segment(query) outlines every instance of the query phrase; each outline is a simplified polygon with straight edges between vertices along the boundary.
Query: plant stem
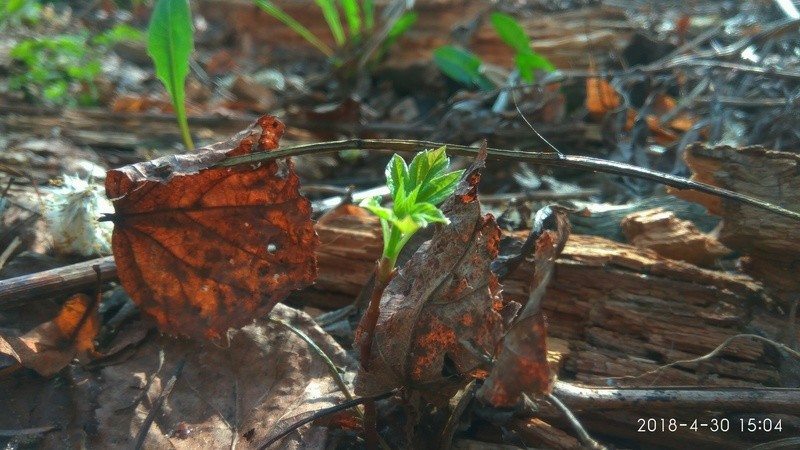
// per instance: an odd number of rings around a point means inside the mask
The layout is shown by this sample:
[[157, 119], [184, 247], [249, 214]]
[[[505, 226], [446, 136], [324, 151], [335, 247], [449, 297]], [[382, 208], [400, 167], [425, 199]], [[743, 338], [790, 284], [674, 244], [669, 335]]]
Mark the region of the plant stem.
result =
[[194, 146], [189, 128], [188, 121], [186, 113], [185, 106], [182, 102], [178, 102], [174, 101], [176, 117], [180, 128], [182, 139], [188, 151], [194, 150]]
[[[382, 295], [386, 287], [396, 273], [394, 269], [394, 262], [384, 256], [376, 264], [376, 277], [368, 308], [363, 317], [356, 333], [360, 354], [361, 367], [364, 372], [368, 372], [371, 355], [371, 349], [375, 330], [379, 317], [379, 308]], [[364, 427], [366, 446], [371, 449], [377, 448], [378, 441], [377, 426], [377, 416], [374, 399], [364, 402]]]

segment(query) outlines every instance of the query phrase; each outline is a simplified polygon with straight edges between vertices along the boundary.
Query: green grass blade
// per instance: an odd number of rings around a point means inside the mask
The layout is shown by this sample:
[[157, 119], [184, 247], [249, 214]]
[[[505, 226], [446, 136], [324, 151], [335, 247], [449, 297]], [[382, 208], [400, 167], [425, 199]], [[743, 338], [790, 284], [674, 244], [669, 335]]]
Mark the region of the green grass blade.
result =
[[372, 31], [374, 27], [374, 21], [375, 13], [374, 0], [364, 0], [362, 6], [364, 22], [364, 27], [367, 33], [368, 32]]
[[382, 50], [386, 50], [392, 46], [408, 29], [414, 25], [418, 17], [418, 12], [410, 11], [402, 15], [394, 24], [390, 30], [385, 40], [381, 45]]
[[270, 15], [284, 24], [320, 51], [327, 57], [332, 57], [334, 53], [330, 47], [321, 41], [309, 30], [271, 2], [266, 0], [254, 0], [259, 7]]
[[345, 33], [340, 18], [339, 13], [334, 0], [314, 0], [321, 9], [324, 17], [333, 36], [337, 46], [342, 47], [345, 43]]
[[185, 80], [189, 70], [189, 58], [193, 50], [193, 44], [191, 14], [187, 0], [159, 0], [153, 10], [148, 31], [148, 40], [147, 51], [154, 63], [157, 77], [163, 82], [171, 97], [184, 142], [188, 149], [194, 148], [189, 131], [185, 110], [184, 97]]
[[358, 39], [361, 37], [362, 29], [362, 20], [360, 8], [357, 0], [341, 0], [342, 8], [349, 28], [351, 39]]

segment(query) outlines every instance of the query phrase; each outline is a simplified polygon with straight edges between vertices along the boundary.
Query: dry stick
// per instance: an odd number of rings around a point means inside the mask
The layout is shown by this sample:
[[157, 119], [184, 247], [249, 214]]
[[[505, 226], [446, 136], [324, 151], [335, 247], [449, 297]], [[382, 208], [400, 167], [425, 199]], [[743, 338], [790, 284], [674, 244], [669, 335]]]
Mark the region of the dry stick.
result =
[[547, 399], [558, 409], [562, 412], [578, 435], [581, 442], [585, 448], [596, 450], [604, 450], [607, 448], [600, 444], [591, 437], [577, 418], [565, 404], [554, 395], [551, 393], [546, 395]]
[[[386, 259], [381, 258], [376, 264], [376, 274], [372, 292], [368, 307], [358, 328], [356, 339], [359, 343], [360, 358], [362, 371], [368, 372], [374, 333], [379, 317], [379, 310], [380, 300], [386, 287], [396, 273]], [[367, 449], [372, 449], [376, 448], [380, 438], [377, 432], [377, 414], [375, 400], [369, 400], [364, 403], [364, 430]]]
[[181, 373], [186, 362], [186, 358], [185, 357], [178, 362], [172, 375], [163, 389], [161, 394], [153, 405], [136, 437], [134, 448], [138, 450], [142, 448], [147, 435], [152, 424], [156, 416], [161, 410], [163, 404], [172, 391], [177, 380]]
[[264, 450], [297, 429], [320, 418], [351, 408], [358, 406], [368, 400], [372, 401], [385, 399], [390, 397], [396, 393], [396, 391], [391, 391], [372, 397], [363, 397], [348, 401], [341, 404], [319, 410], [307, 417], [293, 424], [285, 430], [273, 437], [259, 447], [259, 450]]
[[[348, 401], [352, 402], [354, 398], [341, 377], [339, 370], [327, 354], [306, 334], [301, 330], [295, 327], [286, 321], [270, 316], [269, 320], [285, 327], [304, 341], [319, 355], [326, 365], [331, 376], [338, 387], [343, 393]], [[364, 414], [355, 404], [352, 409], [363, 422], [365, 419]], [[376, 436], [378, 444], [380, 444], [381, 448], [388, 449], [390, 448], [380, 436]], [[366, 405], [372, 400], [367, 400], [364, 405]]]
[[95, 265], [99, 266], [100, 282], [108, 282], [117, 280], [117, 269], [113, 257], [104, 257], [59, 268], [8, 279], [0, 281], [0, 309], [8, 308], [22, 305], [26, 301], [32, 299], [44, 299], [67, 292], [71, 293], [92, 287], [97, 284], [97, 275], [93, 268]]
[[[527, 152], [492, 148], [488, 148], [488, 159], [517, 161], [545, 165], [575, 168], [648, 180], [683, 190], [688, 189], [743, 203], [800, 221], [800, 213], [770, 203], [750, 196], [672, 175], [623, 163], [583, 156], [561, 155], [551, 152]], [[228, 167], [243, 164], [252, 164], [292, 156], [333, 152], [350, 149], [371, 150], [388, 150], [398, 152], [418, 152], [425, 149], [436, 148], [446, 145], [448, 154], [475, 158], [478, 153], [478, 148], [466, 146], [416, 140], [374, 139], [352, 139], [287, 147], [276, 151], [259, 153], [228, 158], [219, 163], [218, 167]]]
[[788, 388], [726, 388], [688, 387], [615, 388], [585, 387], [561, 381], [556, 381], [553, 394], [572, 410], [579, 411], [603, 410], [652, 411], [657, 408], [673, 406], [682, 410], [723, 410], [730, 413], [737, 412], [756, 412], [795, 414], [800, 413], [800, 389]]

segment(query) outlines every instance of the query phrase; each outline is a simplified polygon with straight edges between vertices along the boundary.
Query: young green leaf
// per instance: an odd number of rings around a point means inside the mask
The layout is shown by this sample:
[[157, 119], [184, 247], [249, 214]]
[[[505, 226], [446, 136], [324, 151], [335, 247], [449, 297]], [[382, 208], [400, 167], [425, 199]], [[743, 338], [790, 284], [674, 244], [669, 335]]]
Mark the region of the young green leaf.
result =
[[374, 19], [375, 13], [374, 0], [363, 0], [364, 25], [365, 29], [367, 32], [371, 31], [374, 27]]
[[552, 72], [556, 70], [556, 67], [545, 57], [537, 53], [530, 50], [516, 54], [515, 61], [522, 77], [529, 82], [534, 82], [534, 70], [543, 70], [548, 72]]
[[148, 31], [148, 53], [154, 61], [157, 76], [164, 84], [172, 100], [181, 130], [185, 145], [189, 148], [193, 148], [186, 118], [184, 99], [184, 84], [189, 71], [189, 58], [193, 48], [192, 25], [188, 0], [158, 0], [153, 10]]
[[336, 7], [334, 0], [315, 0], [315, 1], [322, 11], [324, 17], [333, 36], [337, 46], [342, 47], [345, 42], [345, 36], [343, 26], [342, 26], [338, 10]]
[[404, 159], [395, 153], [386, 167], [385, 174], [387, 181], [387, 185], [393, 198], [397, 192], [404, 189], [409, 177], [408, 170]]
[[418, 203], [411, 209], [410, 216], [413, 220], [420, 228], [424, 228], [430, 223], [449, 223], [449, 219], [445, 217], [441, 210], [432, 204], [428, 203]]
[[390, 222], [396, 220], [395, 216], [392, 209], [384, 207], [380, 204], [380, 197], [374, 197], [366, 198], [358, 205], [368, 210], [377, 216], [381, 219], [385, 220]]
[[491, 14], [491, 21], [496, 31], [503, 41], [517, 52], [522, 52], [530, 49], [530, 40], [525, 32], [516, 20], [511, 16], [498, 12]]
[[440, 203], [454, 192], [464, 171], [460, 170], [441, 175], [430, 180], [427, 184], [423, 186], [417, 197], [417, 202], [424, 202], [436, 205]]
[[481, 89], [488, 90], [495, 88], [488, 78], [480, 72], [481, 60], [475, 55], [463, 49], [452, 46], [444, 46], [434, 50], [433, 55], [434, 61], [442, 72], [449, 77], [467, 86], [476, 85]]
[[341, 0], [342, 8], [349, 27], [351, 39], [355, 39], [360, 38], [362, 29], [362, 21], [360, 8], [357, 0]]
[[413, 159], [409, 169], [409, 179], [411, 186], [425, 186], [429, 180], [439, 175], [445, 171], [449, 164], [449, 159], [446, 155], [444, 146], [434, 150], [428, 150], [418, 153]]

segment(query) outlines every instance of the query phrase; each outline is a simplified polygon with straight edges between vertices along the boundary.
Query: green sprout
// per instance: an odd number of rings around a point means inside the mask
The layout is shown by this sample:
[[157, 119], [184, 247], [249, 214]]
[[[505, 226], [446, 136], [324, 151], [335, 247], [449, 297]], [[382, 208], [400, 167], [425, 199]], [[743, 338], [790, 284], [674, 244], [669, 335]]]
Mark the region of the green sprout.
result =
[[157, 77], [162, 81], [170, 95], [185, 146], [190, 150], [194, 147], [188, 125], [185, 107], [185, 81], [189, 71], [189, 58], [193, 48], [193, 42], [191, 14], [187, 0], [158, 0], [152, 14], [148, 31], [148, 43], [147, 50], [155, 65]]
[[393, 272], [399, 253], [412, 236], [419, 230], [431, 223], [450, 223], [437, 205], [454, 192], [463, 170], [448, 172], [449, 160], [445, 152], [445, 146], [434, 150], [426, 150], [416, 155], [408, 167], [401, 156], [394, 155], [388, 164], [385, 171], [388, 186], [393, 202], [391, 208], [382, 206], [379, 197], [368, 198], [361, 202], [361, 206], [367, 209], [380, 218], [384, 241], [383, 252], [379, 265], [378, 277], [380, 281], [386, 282]]
[[[382, 257], [377, 264], [375, 279], [368, 307], [356, 332], [356, 343], [359, 348], [362, 369], [368, 371], [374, 333], [378, 321], [380, 309], [380, 301], [384, 291], [395, 273], [395, 266], [400, 252], [416, 232], [431, 223], [449, 223], [449, 220], [437, 206], [454, 192], [464, 170], [448, 172], [449, 162], [444, 146], [434, 150], [427, 150], [417, 154], [408, 166], [399, 155], [394, 155], [388, 164], [385, 171], [388, 187], [393, 201], [392, 208], [382, 206], [379, 197], [366, 198], [360, 205], [379, 217], [383, 233], [384, 244]], [[364, 428], [367, 447], [375, 447], [379, 441], [376, 426], [376, 413], [374, 400], [364, 402]]]
[[[491, 18], [492, 25], [504, 43], [515, 50], [515, 64], [521, 76], [526, 82], [531, 83], [535, 80], [534, 73], [538, 70], [553, 72], [556, 68], [549, 59], [531, 49], [531, 41], [517, 20], [511, 16], [500, 13], [492, 13]], [[476, 86], [483, 90], [490, 90], [495, 88], [494, 84], [484, 73], [484, 63], [478, 56], [467, 50], [451, 45], [447, 45], [437, 48], [433, 53], [434, 61], [441, 71], [450, 78], [466, 86]]]
[[[351, 49], [359, 50], [358, 45], [363, 42], [368, 34], [375, 32], [375, 9], [374, 0], [339, 0], [342, 13], [341, 15], [336, 0], [314, 0], [320, 9], [338, 50]], [[254, 0], [255, 4], [270, 15], [291, 29], [331, 60], [336, 67], [341, 66], [347, 60], [339, 55], [306, 27], [300, 23], [289, 14], [269, 0]], [[418, 15], [413, 12], [407, 12], [392, 23], [379, 46], [378, 57], [415, 23]]]

